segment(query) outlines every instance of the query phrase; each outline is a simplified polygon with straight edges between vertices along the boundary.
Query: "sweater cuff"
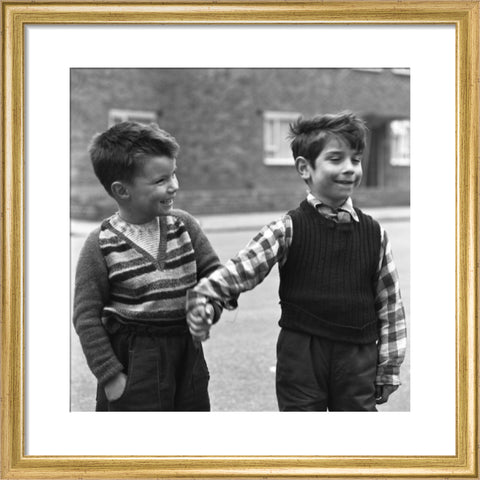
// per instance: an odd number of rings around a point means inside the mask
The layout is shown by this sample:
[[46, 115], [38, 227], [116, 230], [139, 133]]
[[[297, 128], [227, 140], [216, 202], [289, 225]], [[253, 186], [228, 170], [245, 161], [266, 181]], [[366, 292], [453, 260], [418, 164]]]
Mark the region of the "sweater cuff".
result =
[[124, 370], [123, 366], [117, 359], [112, 359], [112, 361], [103, 364], [97, 367], [93, 372], [97, 379], [99, 384], [102, 386], [117, 375]]

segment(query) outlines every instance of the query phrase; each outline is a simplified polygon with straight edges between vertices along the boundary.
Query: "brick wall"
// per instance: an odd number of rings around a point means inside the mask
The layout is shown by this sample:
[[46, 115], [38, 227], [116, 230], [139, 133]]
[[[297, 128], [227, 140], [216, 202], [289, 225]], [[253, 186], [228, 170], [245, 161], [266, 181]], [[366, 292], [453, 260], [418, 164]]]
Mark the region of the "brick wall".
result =
[[[181, 189], [177, 204], [196, 213], [224, 213], [232, 211], [263, 211], [290, 208], [292, 199], [303, 195], [304, 187], [296, 180], [293, 167], [267, 166], [263, 164], [263, 110], [298, 111], [306, 116], [349, 109], [366, 116], [387, 117], [409, 117], [409, 77], [396, 75], [389, 71], [377, 73], [346, 69], [75, 69], [71, 75], [71, 140], [72, 192], [71, 213], [74, 218], [96, 218], [111, 210], [112, 203], [94, 176], [86, 150], [93, 133], [107, 129], [107, 111], [114, 108], [157, 111], [159, 125], [173, 134], [182, 147], [178, 160], [178, 173]], [[387, 198], [408, 203], [408, 188], [402, 185], [400, 194], [392, 197], [393, 185]]]

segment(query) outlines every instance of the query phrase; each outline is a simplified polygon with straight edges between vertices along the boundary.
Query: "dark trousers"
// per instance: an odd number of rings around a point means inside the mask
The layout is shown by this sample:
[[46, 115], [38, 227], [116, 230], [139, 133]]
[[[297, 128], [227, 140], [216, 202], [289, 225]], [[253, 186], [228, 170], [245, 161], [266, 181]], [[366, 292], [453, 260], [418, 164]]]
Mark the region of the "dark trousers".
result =
[[107, 400], [103, 387], [99, 385], [97, 389], [97, 411], [210, 411], [210, 404], [208, 390], [209, 375], [201, 344], [194, 344], [188, 331], [171, 333], [167, 335], [159, 334], [158, 330], [132, 327], [120, 329], [110, 336], [113, 348], [120, 361], [124, 366], [124, 372], [127, 376], [126, 388], [120, 398], [111, 402]]
[[365, 345], [360, 345], [334, 341], [282, 328], [279, 336], [277, 346], [276, 389], [279, 411], [376, 411], [375, 392], [375, 382], [377, 362], [377, 347], [376, 342]]

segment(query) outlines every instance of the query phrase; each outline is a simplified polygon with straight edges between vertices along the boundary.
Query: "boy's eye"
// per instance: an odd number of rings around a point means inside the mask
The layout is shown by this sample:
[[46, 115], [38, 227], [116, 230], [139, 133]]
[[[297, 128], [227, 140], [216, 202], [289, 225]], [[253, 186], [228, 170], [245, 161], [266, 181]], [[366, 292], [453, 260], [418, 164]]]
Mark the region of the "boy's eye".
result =
[[172, 179], [176, 179], [176, 174], [175, 172], [169, 177], [163, 177], [159, 179], [154, 183], [158, 184], [162, 184], [169, 180], [170, 178]]
[[357, 163], [361, 163], [362, 159], [363, 158], [357, 157], [353, 157], [352, 160], [352, 162]]

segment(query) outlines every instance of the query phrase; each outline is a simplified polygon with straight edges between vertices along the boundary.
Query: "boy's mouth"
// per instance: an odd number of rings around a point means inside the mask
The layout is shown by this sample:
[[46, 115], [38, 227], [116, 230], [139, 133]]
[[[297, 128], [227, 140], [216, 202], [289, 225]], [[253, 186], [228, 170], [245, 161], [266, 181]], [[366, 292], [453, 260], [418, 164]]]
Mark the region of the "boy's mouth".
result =
[[174, 199], [172, 198], [170, 199], [161, 201], [160, 203], [161, 203], [166, 206], [170, 206], [173, 205], [174, 201]]
[[342, 185], [354, 185], [355, 182], [353, 181], [341, 180], [337, 180], [334, 182]]

